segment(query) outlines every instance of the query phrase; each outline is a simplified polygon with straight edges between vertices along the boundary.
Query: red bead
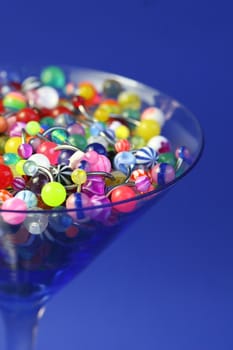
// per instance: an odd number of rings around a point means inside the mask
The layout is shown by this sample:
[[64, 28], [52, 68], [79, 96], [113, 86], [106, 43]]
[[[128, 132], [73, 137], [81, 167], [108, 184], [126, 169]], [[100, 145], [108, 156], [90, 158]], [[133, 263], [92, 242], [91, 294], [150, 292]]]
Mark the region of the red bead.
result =
[[49, 160], [52, 165], [54, 165], [58, 164], [58, 158], [61, 152], [62, 151], [56, 151], [53, 149], [57, 147], [57, 144], [53, 142], [47, 141], [49, 142], [44, 142], [40, 145], [39, 145], [37, 149], [37, 153], [45, 155]]
[[74, 107], [78, 109], [80, 106], [85, 106], [85, 102], [86, 103], [84, 98], [80, 96], [74, 96], [72, 100], [72, 103]]
[[[114, 203], [121, 201], [132, 199], [136, 196], [136, 194], [132, 188], [126, 185], [115, 189], [112, 193], [111, 196], [111, 202]], [[137, 202], [135, 201], [131, 201], [123, 204], [115, 205], [114, 206], [114, 207], [117, 211], [126, 213], [129, 212], [133, 211], [135, 209]]]
[[22, 122], [27, 123], [31, 121], [39, 121], [40, 117], [38, 112], [35, 110], [31, 108], [24, 108], [18, 112], [16, 116], [17, 116], [17, 121], [18, 121]]
[[59, 106], [51, 110], [50, 111], [50, 116], [54, 117], [55, 118], [60, 115], [63, 114], [70, 114], [71, 116], [72, 112], [67, 107], [63, 106]]
[[5, 109], [3, 105], [3, 103], [1, 99], [0, 100], [0, 113], [3, 113]]
[[11, 81], [13, 82], [10, 82], [10, 85], [16, 90], [21, 90], [21, 83], [15, 81]]
[[13, 180], [13, 175], [11, 170], [10, 167], [4, 164], [0, 164], [0, 175], [1, 173], [0, 180], [0, 189], [4, 189], [8, 187], [12, 184]]
[[122, 140], [118, 140], [115, 145], [115, 149], [117, 153], [118, 152], [119, 154], [119, 152], [128, 151], [130, 150], [131, 146], [130, 142], [126, 139], [120, 139]]

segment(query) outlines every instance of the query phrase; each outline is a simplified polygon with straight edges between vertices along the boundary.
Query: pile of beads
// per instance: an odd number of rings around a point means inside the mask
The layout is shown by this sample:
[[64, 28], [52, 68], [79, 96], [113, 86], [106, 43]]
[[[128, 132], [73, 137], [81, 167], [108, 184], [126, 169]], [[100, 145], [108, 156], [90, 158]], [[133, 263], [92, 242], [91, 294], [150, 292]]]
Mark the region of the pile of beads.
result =
[[[16, 225], [24, 222], [30, 224], [30, 218], [27, 214], [27, 210], [52, 210], [57, 208], [76, 209], [76, 211], [67, 211], [69, 219], [75, 222], [86, 222], [91, 219], [101, 222], [107, 222], [113, 209], [122, 214], [133, 211], [137, 205], [136, 196], [158, 189], [171, 182], [184, 171], [183, 165], [192, 163], [192, 158], [188, 149], [182, 144], [173, 149], [168, 139], [161, 134], [166, 118], [162, 109], [157, 106], [145, 106], [139, 95], [134, 92], [126, 90], [117, 80], [111, 79], [104, 80], [100, 92], [90, 81], [84, 81], [78, 84], [68, 80], [64, 71], [55, 65], [43, 68], [39, 77], [30, 76], [20, 82], [8, 79], [0, 84], [0, 194], [1, 216], [6, 223]], [[30, 232], [36, 234], [41, 232], [41, 228], [33, 226]], [[92, 210], [84, 211], [88, 207], [92, 207]], [[116, 202], [130, 200], [120, 204]]]

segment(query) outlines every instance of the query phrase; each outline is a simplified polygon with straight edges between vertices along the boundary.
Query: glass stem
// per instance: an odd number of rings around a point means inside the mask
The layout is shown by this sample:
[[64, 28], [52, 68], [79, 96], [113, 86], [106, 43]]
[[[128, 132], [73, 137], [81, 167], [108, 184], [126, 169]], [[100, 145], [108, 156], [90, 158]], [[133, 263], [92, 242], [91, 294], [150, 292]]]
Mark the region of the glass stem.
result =
[[38, 325], [38, 320], [42, 317], [46, 307], [39, 305], [20, 305], [18, 304], [14, 305], [14, 302], [8, 307], [1, 306], [1, 308], [6, 330], [6, 350], [35, 350], [35, 342], [37, 333]]

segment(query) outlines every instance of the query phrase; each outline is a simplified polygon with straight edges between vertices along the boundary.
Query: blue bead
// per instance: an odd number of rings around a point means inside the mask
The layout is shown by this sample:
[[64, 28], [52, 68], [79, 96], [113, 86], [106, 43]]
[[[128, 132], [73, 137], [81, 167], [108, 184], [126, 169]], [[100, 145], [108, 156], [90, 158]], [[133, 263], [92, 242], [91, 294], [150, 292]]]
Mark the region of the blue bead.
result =
[[92, 143], [90, 144], [86, 147], [85, 152], [90, 151], [94, 151], [98, 153], [99, 154], [107, 156], [107, 152], [105, 148], [102, 144], [98, 143]]
[[[49, 216], [49, 227], [53, 229], [54, 231], [59, 232], [65, 232], [67, 228], [68, 228], [72, 225], [73, 221], [72, 217], [71, 216], [64, 213], [62, 213], [56, 212], [58, 213], [53, 213], [50, 215]], [[57, 208], [56, 209], [57, 211]]]
[[31, 208], [36, 207], [38, 202], [37, 197], [32, 191], [26, 190], [21, 190], [23, 191], [19, 191], [15, 196], [17, 198], [24, 200], [27, 206], [27, 208]]
[[157, 164], [159, 156], [158, 154], [153, 148], [149, 147], [144, 147], [138, 150], [137, 151], [135, 155], [136, 159], [136, 164], [138, 165], [142, 165], [148, 168], [150, 168]]
[[130, 152], [119, 152], [114, 158], [114, 165], [115, 169], [120, 171], [127, 175], [128, 175], [129, 171], [129, 169], [132, 170], [136, 162], [136, 159], [134, 155]]
[[90, 134], [93, 136], [97, 136], [101, 133], [100, 132], [104, 130], [105, 128], [103, 124], [99, 122], [97, 122], [93, 123], [90, 127]]

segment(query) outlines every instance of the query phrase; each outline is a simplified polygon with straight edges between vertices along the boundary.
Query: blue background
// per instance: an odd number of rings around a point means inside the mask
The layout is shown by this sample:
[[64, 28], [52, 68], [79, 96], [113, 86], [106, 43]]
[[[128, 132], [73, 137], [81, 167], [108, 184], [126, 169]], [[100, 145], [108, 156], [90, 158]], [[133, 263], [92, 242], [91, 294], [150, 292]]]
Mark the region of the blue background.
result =
[[[233, 118], [232, 112], [233, 84], [233, 26], [231, 1], [181, 0], [146, 0], [90, 1], [67, 0], [62, 2], [21, 0], [1, 3], [0, 14], [0, 62], [31, 63], [62, 63], [102, 69], [131, 77], [167, 92], [182, 102], [197, 115], [205, 131], [206, 139], [205, 152], [198, 166], [161, 201], [112, 245], [81, 275], [57, 295], [49, 305], [45, 318], [41, 322], [37, 349], [76, 350], [106, 349], [111, 350], [150, 350], [233, 349], [233, 298], [232, 157], [232, 140]], [[1, 327], [0, 336], [0, 348], [3, 349], [3, 332]]]

